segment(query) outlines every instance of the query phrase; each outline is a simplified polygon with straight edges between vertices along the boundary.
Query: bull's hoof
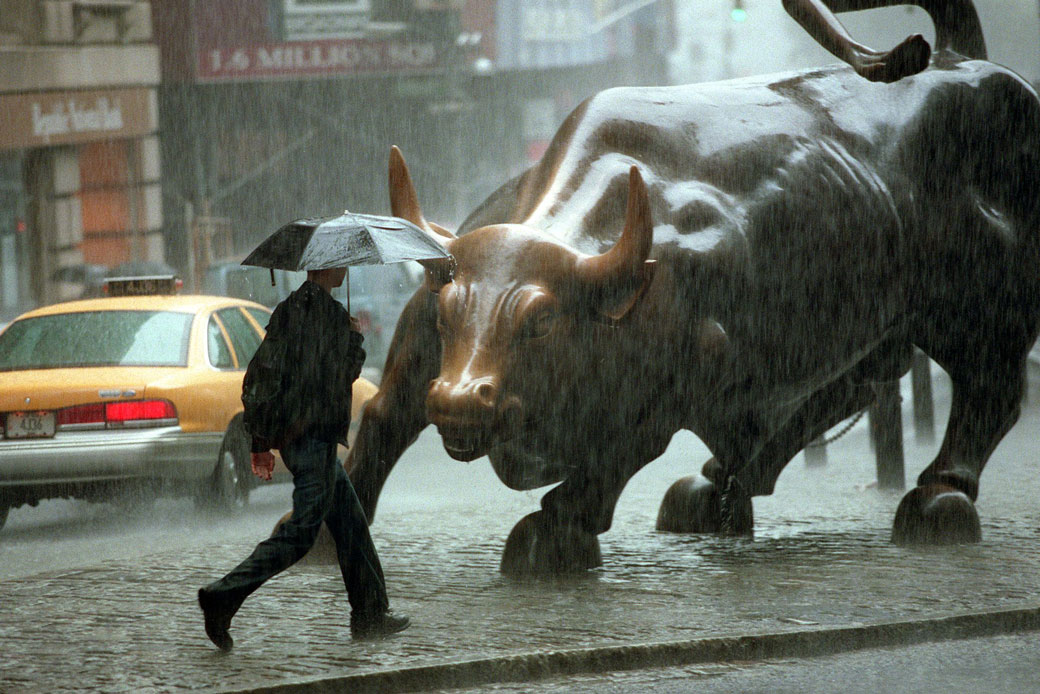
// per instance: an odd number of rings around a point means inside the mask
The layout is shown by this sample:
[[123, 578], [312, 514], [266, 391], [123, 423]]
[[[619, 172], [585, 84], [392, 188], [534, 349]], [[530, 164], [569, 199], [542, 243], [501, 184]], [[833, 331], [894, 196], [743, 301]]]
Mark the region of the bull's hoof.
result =
[[930, 484], [914, 488], [903, 497], [897, 509], [892, 532], [892, 542], [899, 545], [927, 544], [932, 545], [975, 543], [981, 541], [981, 528], [977, 512], [973, 503], [966, 494], [950, 486], [939, 484]]
[[512, 530], [507, 540], [500, 567], [502, 573], [515, 576], [530, 575], [553, 575], [579, 572], [600, 566], [602, 561], [599, 543], [596, 535], [574, 526], [554, 526], [546, 523], [542, 512], [535, 512], [521, 519]]
[[702, 475], [692, 475], [678, 480], [667, 490], [660, 507], [656, 525], [658, 531], [682, 533], [722, 533], [738, 536], [750, 536], [753, 532], [753, 508], [749, 497], [743, 496], [734, 500], [731, 527], [727, 528], [722, 511], [721, 495], [715, 484]]
[[[335, 541], [326, 525], [323, 523], [313, 546], [303, 558], [296, 563], [297, 566], [306, 565], [334, 565], [338, 563]], [[291, 517], [291, 511], [280, 518], [276, 523], [272, 531], [272, 535], [277, 531], [279, 527]]]

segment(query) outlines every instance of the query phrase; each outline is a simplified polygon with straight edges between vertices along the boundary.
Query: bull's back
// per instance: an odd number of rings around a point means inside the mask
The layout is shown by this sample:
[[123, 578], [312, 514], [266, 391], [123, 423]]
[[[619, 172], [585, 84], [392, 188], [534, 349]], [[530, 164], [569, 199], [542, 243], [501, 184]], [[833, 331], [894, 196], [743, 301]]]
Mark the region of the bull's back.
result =
[[1012, 93], [1024, 108], [1036, 100], [1028, 86], [1007, 70], [983, 61], [950, 61], [895, 84], [872, 84], [843, 67], [674, 87], [615, 88], [598, 94], [576, 110], [561, 127], [543, 159], [516, 182], [492, 197], [487, 218], [474, 223], [511, 222], [530, 224], [585, 252], [598, 252], [619, 238], [629, 165], [639, 164], [650, 189], [657, 243], [681, 244], [696, 252], [714, 244], [709, 238], [694, 238], [702, 230], [715, 240], [739, 231], [742, 216], [758, 195], [767, 193], [819, 143], [836, 142], [854, 162], [876, 174], [878, 183], [908, 194], [907, 188], [931, 162], [939, 163], [929, 146], [957, 158], [956, 140], [926, 124], [930, 120], [968, 122], [976, 131], [964, 141], [984, 143], [1006, 132], [1008, 118], [993, 117], [1000, 101]]

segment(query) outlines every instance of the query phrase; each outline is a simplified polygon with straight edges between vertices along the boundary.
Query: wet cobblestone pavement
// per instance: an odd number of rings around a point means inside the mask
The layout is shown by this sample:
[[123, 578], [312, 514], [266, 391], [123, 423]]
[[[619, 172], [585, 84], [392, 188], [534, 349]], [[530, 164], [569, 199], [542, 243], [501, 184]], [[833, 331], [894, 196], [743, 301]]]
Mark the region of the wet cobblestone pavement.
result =
[[[235, 565], [288, 507], [288, 485], [261, 490], [255, 531], [175, 550], [142, 541], [138, 555], [68, 569], [19, 575], [0, 580], [0, 692], [78, 692], [219, 691], [539, 650], [677, 640], [732, 634], [865, 624], [1040, 604], [1040, 464], [1040, 409], [1034, 402], [994, 455], [983, 478], [978, 508], [984, 531], [981, 545], [906, 550], [889, 544], [891, 523], [900, 495], [871, 490], [875, 467], [864, 423], [828, 449], [829, 465], [810, 469], [800, 455], [786, 468], [773, 497], [755, 499], [756, 533], [754, 541], [656, 533], [654, 523], [660, 499], [674, 479], [699, 470], [708, 453], [693, 435], [678, 435], [666, 455], [643, 470], [623, 493], [612, 530], [601, 537], [604, 566], [583, 576], [555, 581], [514, 581], [497, 572], [507, 532], [523, 515], [537, 509], [542, 491], [514, 492], [498, 483], [485, 460], [467, 465], [448, 460], [434, 432], [428, 429], [390, 477], [372, 530], [385, 567], [393, 608], [414, 618], [410, 630], [384, 641], [354, 643], [349, 636], [349, 607], [335, 567], [299, 566], [272, 580], [248, 601], [234, 621], [235, 650], [220, 655], [206, 639], [195, 599], [195, 589]], [[928, 463], [937, 446], [917, 447], [907, 427], [907, 483]], [[945, 409], [937, 402], [937, 424], [944, 421]]]

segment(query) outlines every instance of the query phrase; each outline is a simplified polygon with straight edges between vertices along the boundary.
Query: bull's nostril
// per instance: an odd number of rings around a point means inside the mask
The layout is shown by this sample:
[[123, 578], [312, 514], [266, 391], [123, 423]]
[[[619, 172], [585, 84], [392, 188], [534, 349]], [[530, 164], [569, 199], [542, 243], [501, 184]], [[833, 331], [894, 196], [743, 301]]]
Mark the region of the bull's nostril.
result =
[[492, 407], [497, 399], [497, 390], [493, 384], [486, 382], [484, 382], [477, 385], [474, 391], [474, 394], [484, 407]]

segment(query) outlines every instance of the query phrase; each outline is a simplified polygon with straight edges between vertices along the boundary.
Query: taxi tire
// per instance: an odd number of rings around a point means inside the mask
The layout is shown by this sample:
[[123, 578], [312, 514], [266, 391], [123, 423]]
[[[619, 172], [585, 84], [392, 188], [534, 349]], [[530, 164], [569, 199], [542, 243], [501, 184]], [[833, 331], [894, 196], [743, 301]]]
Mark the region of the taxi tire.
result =
[[234, 512], [245, 508], [248, 504], [250, 493], [252, 489], [250, 467], [249, 442], [239, 417], [230, 424], [225, 434], [211, 479], [209, 505], [216, 510], [227, 512]]
[[4, 528], [11, 506], [5, 503], [0, 503], [0, 529]]

